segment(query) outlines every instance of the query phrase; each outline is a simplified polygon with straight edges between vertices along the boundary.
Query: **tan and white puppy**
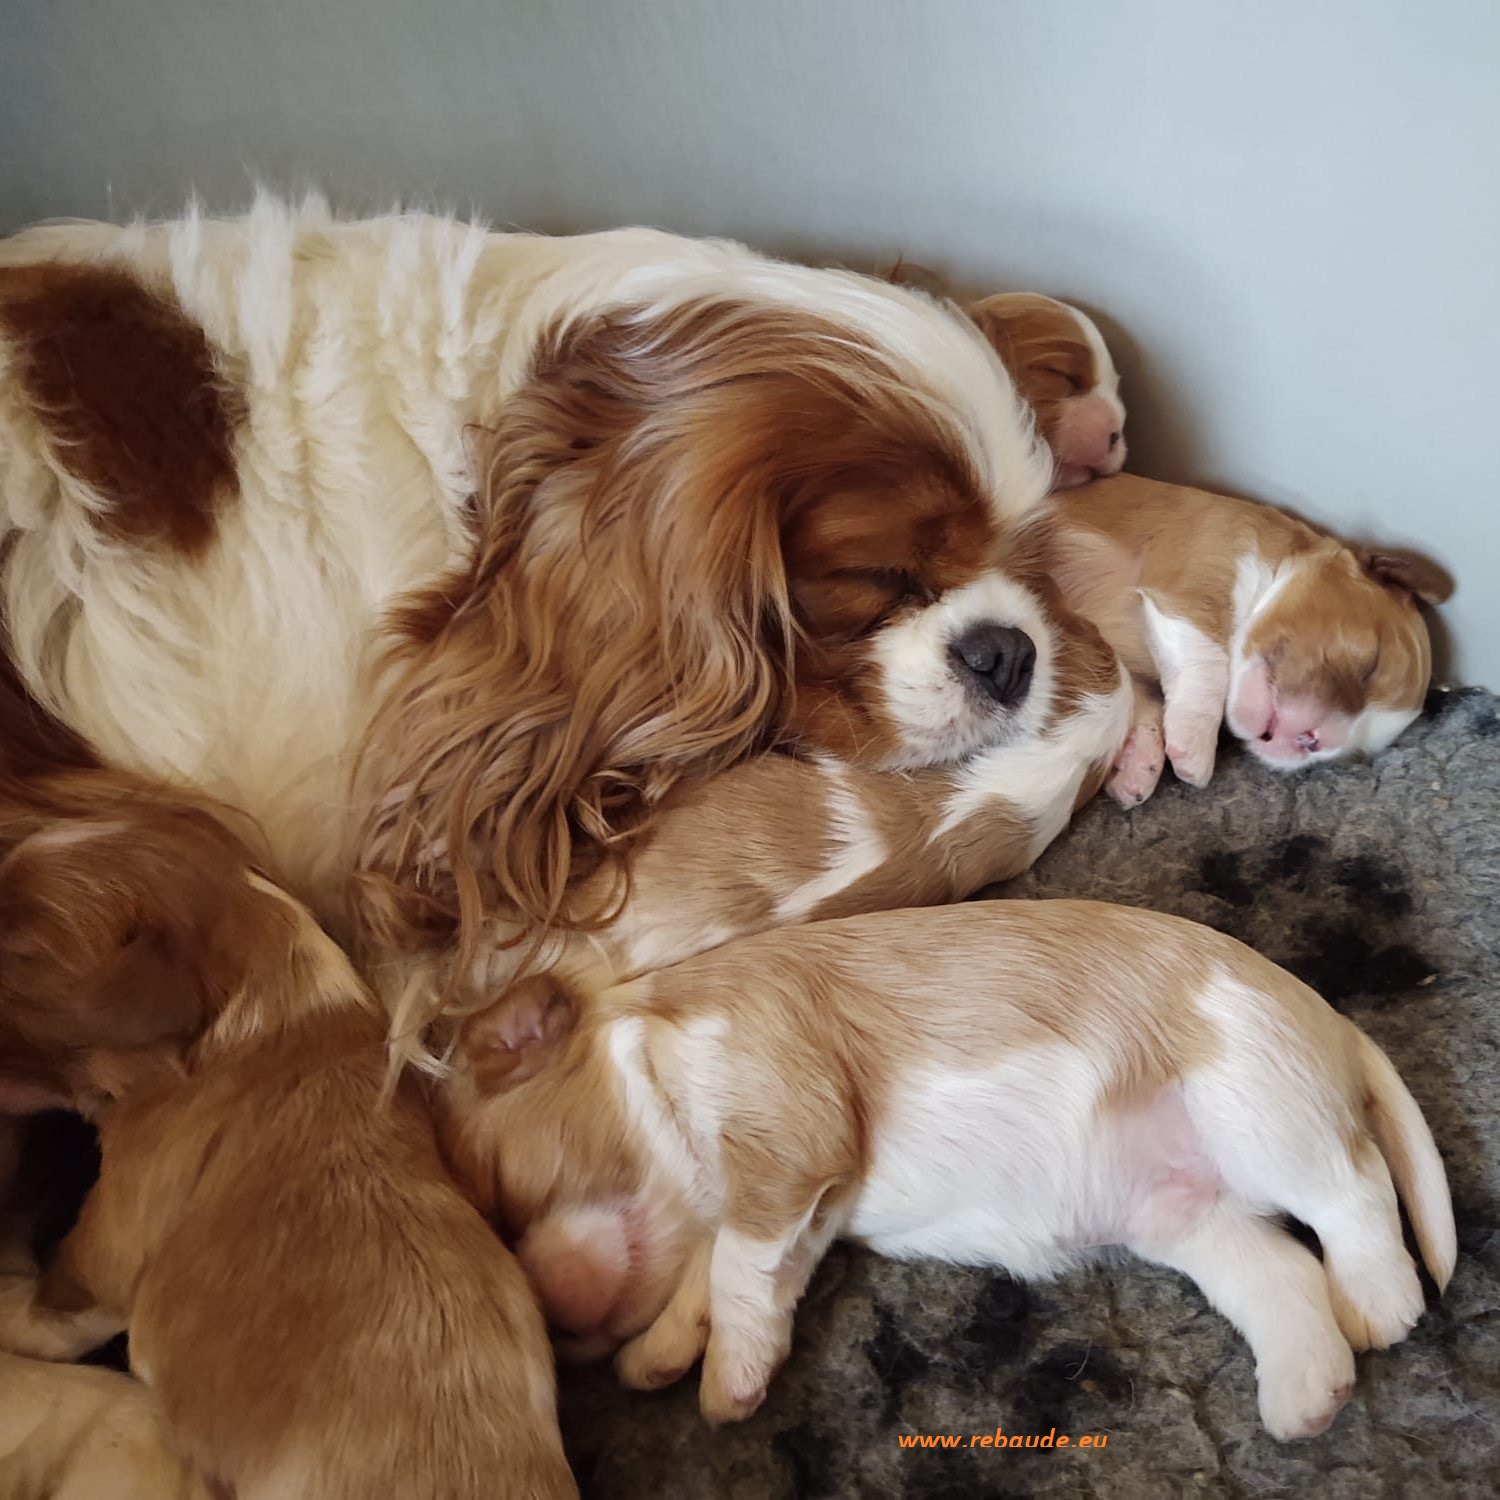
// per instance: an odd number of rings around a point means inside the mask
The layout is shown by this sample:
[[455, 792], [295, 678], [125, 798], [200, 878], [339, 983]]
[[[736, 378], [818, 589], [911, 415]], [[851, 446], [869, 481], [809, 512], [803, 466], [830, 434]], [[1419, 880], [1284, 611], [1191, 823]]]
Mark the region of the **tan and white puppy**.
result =
[[[1068, 611], [1046, 576], [1021, 574], [1036, 603], [1037, 662], [1031, 700], [1037, 719], [1026, 738], [979, 753], [962, 764], [894, 774], [828, 760], [769, 754], [673, 792], [632, 858], [628, 881], [606, 867], [580, 888], [575, 916], [580, 929], [556, 935], [539, 954], [515, 924], [493, 919], [462, 988], [487, 1000], [513, 981], [523, 963], [550, 967], [569, 953], [607, 964], [615, 975], [632, 975], [678, 961], [735, 937], [793, 923], [963, 899], [984, 886], [1019, 875], [1063, 831], [1076, 808], [1098, 791], [1129, 731], [1133, 699], [1127, 673], [1095, 627]], [[420, 998], [450, 989], [450, 950], [438, 945], [415, 958], [403, 984], [387, 975], [390, 990]], [[414, 1001], [409, 1010], [398, 1006], [396, 1035], [414, 1039], [428, 1019]]]
[[[214, 1490], [246, 1500], [365, 1500], [379, 1494], [474, 1500], [503, 1493], [532, 1500], [576, 1495], [556, 1426], [554, 1373], [543, 1322], [523, 1272], [446, 1174], [425, 1100], [410, 1078], [387, 1090], [386, 1021], [340, 951], [306, 912], [255, 869], [241, 843], [202, 808], [113, 773], [78, 770], [31, 783], [0, 775], [0, 1113], [73, 1106], [99, 1122], [103, 1170], [46, 1273], [24, 1264], [0, 1276], [0, 1349], [36, 1358], [70, 1361], [128, 1327], [132, 1365], [152, 1391], [177, 1451]], [[127, 1493], [125, 1466], [117, 1464], [115, 1496]]]
[[1119, 375], [1099, 329], [1083, 311], [1052, 298], [1032, 293], [1003, 293], [971, 303], [965, 310], [994, 348], [1036, 416], [1039, 431], [1055, 459], [1054, 489], [1070, 489], [1096, 478], [1121, 471], [1128, 451], [1124, 437], [1125, 409], [1119, 395]]
[[[1422, 1285], [1402, 1241], [1398, 1191], [1431, 1274], [1443, 1286], [1455, 1265], [1455, 1230], [1444, 1170], [1423, 1117], [1381, 1049], [1297, 980], [1224, 935], [1160, 914], [1079, 902], [995, 902], [847, 919], [759, 935], [614, 988], [535, 975], [467, 1022], [456, 1053], [456, 1085], [470, 1094], [448, 1129], [451, 1158], [533, 1275], [552, 1321], [592, 1354], [615, 1349], [625, 1383], [649, 1389], [676, 1380], [703, 1354], [701, 1409], [714, 1421], [754, 1412], [790, 1345], [793, 1309], [830, 1242], [845, 1235], [887, 1254], [997, 1265], [1027, 1278], [1054, 1274], [1113, 1244], [1188, 1274], [1252, 1345], [1264, 1425], [1282, 1440], [1324, 1431], [1352, 1391], [1355, 1350], [1399, 1342], [1422, 1314]], [[1273, 1220], [1291, 1212], [1317, 1231], [1322, 1263]]]
[[1166, 757], [1180, 779], [1200, 787], [1211, 779], [1221, 723], [1264, 763], [1285, 771], [1388, 746], [1418, 715], [1431, 678], [1431, 645], [1420, 603], [1439, 604], [1452, 593], [1452, 581], [1440, 567], [1417, 554], [1395, 547], [1355, 548], [1289, 514], [1263, 504], [1122, 474], [1054, 499], [1045, 522], [1054, 575], [1072, 608], [1095, 621], [1142, 685], [1137, 722], [1109, 787], [1126, 807], [1145, 800], [1156, 786]]

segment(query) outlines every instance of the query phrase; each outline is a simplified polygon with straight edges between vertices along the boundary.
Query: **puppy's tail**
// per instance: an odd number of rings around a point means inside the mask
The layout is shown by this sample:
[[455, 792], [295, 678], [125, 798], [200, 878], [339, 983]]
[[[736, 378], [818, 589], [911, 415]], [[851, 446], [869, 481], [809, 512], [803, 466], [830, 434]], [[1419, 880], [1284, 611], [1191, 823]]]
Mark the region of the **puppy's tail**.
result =
[[1369, 1124], [1412, 1223], [1422, 1259], [1440, 1290], [1446, 1287], [1456, 1263], [1456, 1229], [1446, 1173], [1432, 1135], [1422, 1113], [1391, 1062], [1376, 1043], [1356, 1028]]

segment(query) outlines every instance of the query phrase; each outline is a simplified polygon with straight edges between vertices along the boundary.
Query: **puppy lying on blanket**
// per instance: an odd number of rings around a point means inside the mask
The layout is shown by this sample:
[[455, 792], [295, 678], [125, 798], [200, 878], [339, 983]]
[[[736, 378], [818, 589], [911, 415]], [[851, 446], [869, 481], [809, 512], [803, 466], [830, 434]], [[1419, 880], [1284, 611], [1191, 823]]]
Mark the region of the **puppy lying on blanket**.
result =
[[1419, 713], [1431, 676], [1431, 642], [1417, 601], [1438, 604], [1450, 596], [1453, 582], [1435, 563], [1398, 548], [1356, 549], [1271, 506], [1122, 474], [1055, 498], [1044, 522], [1051, 567], [1071, 607], [1096, 622], [1141, 684], [1136, 724], [1108, 789], [1126, 807], [1150, 797], [1167, 758], [1181, 780], [1201, 786], [1211, 779], [1221, 722], [1256, 756], [1274, 768], [1292, 770], [1357, 751], [1376, 751], [1387, 747]]
[[[1300, 982], [1229, 938], [1175, 918], [1096, 903], [997, 902], [853, 918], [758, 935], [621, 986], [535, 975], [467, 1022], [457, 1051], [450, 1156], [531, 1272], [552, 1322], [593, 1354], [619, 1347], [616, 1369], [629, 1386], [664, 1386], [704, 1356], [700, 1406], [712, 1422], [754, 1412], [790, 1345], [793, 1309], [830, 1242], [847, 1235], [885, 1253], [994, 1264], [1026, 1277], [1054, 1274], [1100, 1246], [1119, 1245], [1188, 1274], [1249, 1341], [1256, 1359], [1262, 1420], [1282, 1440], [1324, 1431], [1353, 1389], [1354, 1351], [1401, 1341], [1424, 1306], [1416, 1269], [1403, 1246], [1396, 1192], [1406, 1202], [1426, 1264], [1441, 1287], [1454, 1269], [1455, 1229], [1443, 1166], [1420, 1112], [1381, 1050]], [[1324, 1248], [1322, 1264], [1271, 1217], [1287, 1211], [1313, 1226]]]
[[180, 1451], [209, 1482], [244, 1500], [313, 1496], [558, 1497], [576, 1494], [556, 1430], [553, 1372], [544, 1327], [522, 1272], [446, 1176], [425, 1105], [408, 1081], [383, 1102], [385, 1024], [343, 955], [305, 911], [253, 868], [241, 844], [210, 814], [105, 772], [4, 785], [0, 843], [0, 1112], [73, 1105], [95, 1117], [101, 1129], [102, 1174], [48, 1272], [0, 1282], [0, 1347], [41, 1359], [71, 1360], [129, 1325], [132, 1365], [153, 1390]]
[[[1128, 732], [1132, 699], [1125, 673], [1096, 628], [1065, 609], [1049, 579], [1023, 574], [1042, 614], [1032, 695], [1039, 709], [1035, 732], [977, 755], [960, 765], [893, 774], [835, 762], [769, 754], [674, 793], [635, 851], [627, 882], [608, 868], [580, 887], [575, 917], [604, 913], [591, 931], [558, 936], [541, 951], [527, 946], [515, 925], [495, 921], [465, 989], [488, 1000], [527, 967], [552, 967], [566, 954], [589, 954], [622, 976], [670, 964], [741, 935], [787, 924], [899, 907], [949, 902], [1025, 871], [1063, 829], [1078, 806], [1097, 792]], [[403, 988], [414, 996], [442, 991], [447, 950], [415, 961]], [[418, 1009], [405, 1014], [397, 1001], [397, 1033], [415, 1033], [429, 1017]]]
[[1417, 716], [1431, 676], [1431, 643], [1416, 601], [1439, 604], [1452, 594], [1452, 579], [1430, 560], [1398, 548], [1354, 548], [1271, 506], [1119, 473], [1125, 456], [1117, 376], [1097, 327], [1078, 310], [1037, 295], [1003, 294], [968, 305], [966, 310], [1006, 364], [1055, 457], [1054, 489], [1085, 488], [1056, 497], [1037, 522], [1050, 543], [1049, 564], [1072, 607], [1096, 621], [1137, 678], [1139, 703], [1135, 726], [1108, 789], [1127, 808], [1151, 796], [1167, 758], [1180, 778], [1197, 786], [1210, 780], [1221, 721], [1259, 757], [1277, 768], [1294, 769], [1356, 750], [1383, 750]]

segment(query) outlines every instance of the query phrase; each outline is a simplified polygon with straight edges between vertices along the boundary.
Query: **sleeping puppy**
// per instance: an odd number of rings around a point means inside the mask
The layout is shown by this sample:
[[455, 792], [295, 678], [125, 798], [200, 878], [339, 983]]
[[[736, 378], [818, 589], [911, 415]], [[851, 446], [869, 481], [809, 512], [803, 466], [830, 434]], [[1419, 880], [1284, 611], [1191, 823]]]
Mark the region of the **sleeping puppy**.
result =
[[[607, 914], [586, 931], [557, 936], [543, 951], [527, 943], [517, 924], [493, 921], [465, 988], [488, 1001], [523, 969], [555, 965], [565, 953], [589, 955], [622, 976], [661, 967], [742, 935], [778, 926], [864, 912], [954, 901], [1025, 871], [1066, 826], [1077, 807], [1097, 793], [1129, 731], [1133, 693], [1117, 658], [1093, 625], [1068, 611], [1046, 575], [1018, 567], [1014, 579], [1028, 589], [1036, 650], [1032, 703], [1036, 716], [1025, 736], [952, 767], [928, 768], [899, 775], [820, 758], [769, 754], [672, 793], [633, 856], [627, 881], [604, 869], [579, 888], [580, 912]], [[392, 976], [391, 990], [415, 996], [442, 993], [448, 984], [447, 951], [438, 947], [401, 983]], [[426, 1018], [397, 1006], [397, 1036], [412, 1037]]]
[[[991, 345], [1034, 415], [1037, 430], [1054, 456], [1053, 489], [1069, 489], [1121, 470], [1128, 452], [1124, 438], [1125, 408], [1119, 396], [1120, 377], [1098, 326], [1079, 308], [1038, 293], [999, 293], [962, 305], [962, 309]], [[953, 288], [932, 270], [902, 259], [884, 277], [897, 285], [919, 288], [938, 301], [955, 305]]]
[[210, 1484], [240, 1500], [389, 1495], [558, 1497], [577, 1494], [561, 1452], [546, 1331], [521, 1271], [446, 1176], [425, 1102], [408, 1079], [383, 1100], [385, 1022], [338, 949], [305, 911], [254, 868], [243, 845], [209, 812], [108, 772], [80, 771], [40, 780], [5, 779], [0, 836], [0, 1112], [77, 1107], [100, 1125], [102, 1174], [48, 1271], [0, 1280], [0, 1347], [36, 1358], [71, 1360], [129, 1326], [133, 1368], [150, 1385], [182, 1454]]
[[985, 297], [965, 309], [990, 343], [1035, 414], [1038, 430], [1055, 456], [1054, 490], [1066, 490], [1121, 471], [1128, 451], [1124, 438], [1125, 408], [1119, 396], [1119, 377], [1105, 342], [1094, 322], [1083, 311], [1055, 299], [1032, 293], [1007, 293]]
[[1435, 563], [1399, 548], [1356, 548], [1268, 505], [1122, 474], [1055, 499], [1045, 520], [1052, 569], [1071, 607], [1095, 621], [1140, 682], [1137, 719], [1108, 789], [1127, 808], [1147, 799], [1156, 786], [1166, 756], [1180, 779], [1200, 787], [1211, 779], [1221, 722], [1264, 763], [1285, 771], [1389, 745], [1418, 715], [1431, 678], [1431, 642], [1419, 603], [1438, 604], [1451, 596], [1452, 580]]
[[[887, 1254], [996, 1265], [1028, 1278], [1052, 1275], [1113, 1244], [1188, 1274], [1252, 1344], [1264, 1425], [1281, 1440], [1323, 1432], [1352, 1392], [1355, 1351], [1400, 1342], [1422, 1313], [1423, 1289], [1402, 1240], [1398, 1192], [1439, 1287], [1455, 1266], [1455, 1229], [1443, 1167], [1421, 1114], [1381, 1049], [1300, 982], [1231, 939], [1173, 917], [1092, 903], [999, 902], [860, 917], [761, 934], [627, 984], [601, 987], [586, 976], [532, 976], [466, 1023], [457, 1048], [456, 1075], [470, 1098], [446, 1127], [451, 1157], [532, 1273], [552, 1322], [589, 1354], [618, 1349], [616, 1368], [628, 1386], [662, 1387], [704, 1356], [700, 1405], [711, 1422], [748, 1417], [789, 1349], [794, 1307], [831, 1241], [845, 1235]], [[1274, 1221], [1284, 1211], [1312, 1225], [1323, 1244], [1322, 1263]]]

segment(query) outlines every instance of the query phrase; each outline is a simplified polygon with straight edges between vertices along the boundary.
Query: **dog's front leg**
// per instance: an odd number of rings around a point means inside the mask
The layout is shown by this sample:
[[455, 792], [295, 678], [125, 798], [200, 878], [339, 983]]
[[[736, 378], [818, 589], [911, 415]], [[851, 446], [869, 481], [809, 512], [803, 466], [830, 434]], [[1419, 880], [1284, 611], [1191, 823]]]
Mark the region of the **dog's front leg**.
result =
[[1166, 755], [1179, 779], [1193, 786], [1204, 786], [1212, 779], [1219, 732], [1223, 720], [1229, 687], [1230, 663], [1225, 647], [1186, 619], [1165, 614], [1151, 598], [1142, 593], [1142, 606], [1150, 649], [1159, 674], [1165, 706], [1163, 723]]
[[709, 1267], [709, 1329], [700, 1390], [700, 1408], [705, 1419], [714, 1424], [747, 1418], [763, 1403], [770, 1381], [790, 1351], [794, 1310], [814, 1270], [843, 1224], [838, 1187], [828, 1187], [778, 1233], [763, 1214], [735, 1214], [734, 1205], [714, 1240]]

